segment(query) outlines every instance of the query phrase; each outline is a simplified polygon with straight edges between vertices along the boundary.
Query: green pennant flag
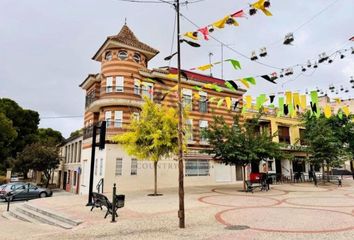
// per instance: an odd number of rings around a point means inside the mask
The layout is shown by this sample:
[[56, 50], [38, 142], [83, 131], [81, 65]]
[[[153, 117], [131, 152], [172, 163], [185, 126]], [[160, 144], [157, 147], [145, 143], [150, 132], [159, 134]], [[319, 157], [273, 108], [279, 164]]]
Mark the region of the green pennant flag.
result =
[[218, 92], [222, 92], [222, 88], [215, 84], [211, 84], [213, 85], [211, 86], [213, 90], [214, 90]]
[[217, 106], [218, 108], [223, 104], [224, 100], [224, 98], [222, 98], [218, 101]]
[[343, 117], [343, 113], [341, 109], [340, 109], [337, 114], [339, 119], [341, 119], [342, 121]]
[[232, 85], [231, 83], [230, 85], [230, 83], [226, 81], [225, 84], [226, 87], [233, 91], [237, 91], [236, 90]]
[[229, 59], [224, 61], [229, 61], [232, 65], [235, 70], [241, 69], [241, 66], [239, 61], [233, 59]]
[[251, 77], [247, 77], [249, 78], [242, 78], [245, 80], [250, 83], [254, 85], [256, 84], [256, 82], [255, 78]]
[[266, 101], [266, 95], [264, 94], [262, 94], [258, 96], [256, 100], [256, 110], [259, 110], [263, 105]]
[[194, 86], [193, 88], [194, 90], [201, 91], [202, 89], [202, 88], [198, 86]]
[[284, 97], [279, 97], [278, 102], [279, 106], [279, 110], [278, 113], [279, 117], [284, 115]]
[[310, 96], [311, 94], [311, 102], [314, 104], [318, 105], [318, 95], [317, 91], [311, 91]]
[[245, 104], [242, 108], [241, 113], [242, 114], [246, 113], [246, 108]]

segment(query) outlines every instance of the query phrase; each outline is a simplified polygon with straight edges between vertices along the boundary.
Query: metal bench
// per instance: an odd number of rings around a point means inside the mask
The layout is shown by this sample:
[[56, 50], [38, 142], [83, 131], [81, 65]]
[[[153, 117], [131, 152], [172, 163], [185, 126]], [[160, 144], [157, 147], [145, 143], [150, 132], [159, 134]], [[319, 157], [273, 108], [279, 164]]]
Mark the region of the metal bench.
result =
[[117, 210], [120, 208], [124, 207], [125, 199], [125, 195], [116, 195], [116, 206], [113, 207], [112, 203], [109, 200], [105, 195], [93, 192], [93, 198], [92, 196], [93, 201], [93, 205], [92, 206], [91, 211], [95, 208], [100, 208], [102, 211], [102, 207], [105, 206], [107, 209], [107, 211], [104, 218], [106, 218], [109, 214], [113, 214], [114, 213], [116, 217], [118, 217]]

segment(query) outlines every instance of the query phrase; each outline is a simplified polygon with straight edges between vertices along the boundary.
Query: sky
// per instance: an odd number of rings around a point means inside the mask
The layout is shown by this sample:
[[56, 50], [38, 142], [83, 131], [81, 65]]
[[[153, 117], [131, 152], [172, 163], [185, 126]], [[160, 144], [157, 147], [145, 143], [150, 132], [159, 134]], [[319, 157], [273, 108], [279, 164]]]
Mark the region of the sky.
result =
[[[118, 33], [126, 20], [128, 25], [141, 41], [159, 50], [159, 54], [149, 62], [149, 69], [169, 65], [176, 66], [175, 60], [166, 63], [163, 59], [176, 49], [174, 30], [175, 11], [169, 3], [135, 3], [118, 0], [0, 0], [0, 98], [11, 98], [24, 108], [37, 111], [40, 115], [40, 127], [49, 127], [59, 131], [67, 138], [71, 132], [82, 127], [85, 95], [79, 84], [91, 73], [98, 73], [101, 65], [91, 59], [107, 37]], [[241, 64], [242, 70], [234, 70], [229, 63], [224, 63], [223, 79], [230, 80], [279, 72], [279, 69], [298, 64], [306, 64], [307, 60], [315, 60], [322, 51], [330, 54], [337, 50], [354, 46], [348, 39], [354, 35], [354, 0], [271, 0], [272, 17], [268, 17], [259, 11], [256, 15], [238, 19], [240, 27], [228, 26], [215, 32], [211, 35], [229, 47], [224, 46], [223, 59], [237, 59]], [[271, 94], [288, 90], [302, 92], [318, 88], [328, 91], [329, 84], [333, 84], [338, 88], [342, 85], [351, 91], [347, 94], [340, 92], [338, 96], [329, 92], [329, 96], [347, 98], [354, 97], [354, 92], [349, 82], [350, 76], [354, 76], [354, 54], [348, 51], [345, 58], [341, 59], [337, 56], [332, 64], [320, 64], [316, 70], [310, 69], [298, 77], [301, 72], [298, 67], [292, 76], [279, 79], [275, 85], [257, 77], [257, 84], [251, 87], [246, 94], [256, 96], [262, 93]], [[198, 26], [203, 27], [241, 9], [247, 9], [251, 0], [204, 0], [182, 6], [181, 32], [195, 31], [197, 29], [187, 18]], [[221, 44], [213, 39], [208, 41], [200, 40], [201, 48], [194, 48], [182, 43], [182, 68], [189, 69], [209, 63], [209, 53], [213, 54], [211, 60], [215, 62], [221, 59]], [[252, 51], [256, 51], [265, 46], [269, 55], [259, 60], [272, 67], [264, 66], [248, 59]], [[284, 35], [293, 31], [295, 40], [292, 45], [282, 45]], [[212, 68], [213, 76], [221, 78], [221, 65]], [[199, 73], [209, 74], [209, 71]]]

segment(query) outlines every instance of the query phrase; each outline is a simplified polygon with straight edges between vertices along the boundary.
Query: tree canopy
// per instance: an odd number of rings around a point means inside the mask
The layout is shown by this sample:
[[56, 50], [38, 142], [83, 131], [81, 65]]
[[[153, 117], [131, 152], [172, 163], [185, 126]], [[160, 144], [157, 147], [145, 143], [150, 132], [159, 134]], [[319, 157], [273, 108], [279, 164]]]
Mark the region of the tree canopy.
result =
[[170, 156], [178, 151], [178, 119], [176, 110], [165, 106], [161, 106], [148, 99], [145, 99], [145, 103], [142, 108], [139, 119], [133, 119], [129, 128], [129, 131], [121, 135], [115, 136], [112, 140], [123, 145], [128, 154], [135, 156], [139, 159], [144, 160], [150, 160], [154, 162], [155, 187], [154, 194], [157, 194], [157, 162], [162, 159]]

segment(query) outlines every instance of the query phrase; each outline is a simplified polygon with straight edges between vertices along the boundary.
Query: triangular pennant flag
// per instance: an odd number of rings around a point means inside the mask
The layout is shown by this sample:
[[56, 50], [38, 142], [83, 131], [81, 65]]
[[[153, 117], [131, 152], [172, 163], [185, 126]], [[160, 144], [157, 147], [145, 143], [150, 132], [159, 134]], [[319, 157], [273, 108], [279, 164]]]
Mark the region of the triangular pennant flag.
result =
[[231, 13], [231, 17], [235, 18], [240, 17], [238, 18], [245, 17], [246, 17], [246, 15], [243, 10], [241, 10], [236, 12], [232, 14]]
[[246, 113], [246, 109], [247, 111], [246, 106], [243, 106], [242, 111], [241, 109], [241, 114], [242, 114]]
[[213, 67], [213, 65], [211, 64], [207, 64], [202, 66], [200, 66], [196, 68], [202, 71], [208, 70], [209, 69]]
[[248, 82], [244, 79], [239, 80], [242, 81], [240, 82], [244, 84], [246, 88], [249, 88], [250, 86]]
[[238, 90], [238, 85], [235, 83], [236, 82], [231, 80], [226, 82], [228, 83], [236, 90]]
[[203, 88], [204, 86], [204, 88], [213, 89], [213, 84], [207, 83], [208, 84], [204, 84]]
[[200, 97], [199, 93], [195, 93], [194, 95], [194, 99], [197, 101], [201, 100], [200, 99]]
[[249, 78], [244, 78], [244, 81], [245, 79], [248, 83], [249, 82], [254, 85], [256, 84], [256, 82], [255, 78], [251, 77], [247, 77]]
[[350, 115], [350, 111], [348, 107], [349, 106], [345, 106], [343, 107], [342, 108], [342, 109], [344, 113], [347, 117]]
[[292, 93], [288, 91], [286, 92], [285, 93], [286, 100], [285, 103], [289, 105], [292, 104]]
[[296, 117], [296, 112], [292, 103], [290, 104], [289, 105], [289, 113], [292, 118]]
[[299, 93], [293, 93], [293, 99], [294, 107], [297, 108], [298, 111], [300, 107], [300, 97]]
[[281, 116], [285, 115], [284, 114], [284, 97], [279, 97], [278, 101], [279, 107], [278, 115]]
[[222, 88], [215, 84], [212, 84], [212, 89], [218, 92], [222, 92], [223, 91]]
[[350, 38], [349, 41], [354, 41], [354, 36]]
[[324, 114], [326, 118], [330, 118], [331, 116], [331, 109], [330, 105], [326, 105], [324, 109]]
[[198, 40], [198, 37], [194, 35], [196, 34], [193, 32], [188, 32], [183, 35], [194, 40]]
[[283, 107], [284, 115], [287, 116], [289, 112], [289, 105], [287, 104], [283, 104]]
[[229, 89], [233, 91], [237, 91], [236, 90], [233, 86], [229, 81], [226, 81], [225, 84], [225, 86]]
[[261, 10], [266, 16], [272, 16], [272, 15], [264, 6], [264, 4], [265, 0], [258, 0], [258, 1], [252, 4], [251, 6], [252, 6], [257, 9]]
[[239, 103], [239, 100], [237, 100], [234, 102], [233, 109], [233, 110], [237, 110], [236, 109]]
[[252, 106], [252, 96], [249, 96], [249, 95], [245, 97], [246, 105], [244, 106], [248, 109], [250, 109]]
[[209, 103], [213, 103], [215, 101], [216, 97], [210, 97], [208, 100]]
[[307, 96], [305, 95], [301, 95], [300, 98], [300, 105], [302, 110], [305, 110], [307, 106]]
[[209, 32], [208, 27], [204, 27], [197, 30], [200, 32], [201, 32], [205, 40], [209, 40], [208, 36], [209, 34]]
[[220, 28], [224, 28], [226, 23], [229, 18], [229, 16], [226, 16], [222, 19], [218, 20], [218, 21], [213, 23], [212, 25], [215, 27]]
[[340, 104], [338, 103], [341, 103], [341, 99], [339, 98], [334, 98], [335, 102], [336, 100], [336, 103]]
[[223, 98], [219, 99], [219, 100], [217, 104], [218, 109], [223, 103], [224, 102], [224, 98]]
[[275, 98], [275, 95], [271, 95], [269, 96], [270, 100], [270, 103], [273, 103]]
[[229, 97], [225, 97], [225, 98], [227, 109], [231, 109], [231, 98]]
[[271, 79], [269, 75], [262, 75], [261, 77], [266, 80], [274, 84], [276, 84], [276, 82], [275, 81]]
[[241, 69], [241, 66], [239, 61], [233, 59], [229, 59], [224, 61], [229, 61], [232, 65], [235, 70]]
[[201, 91], [202, 89], [202, 88], [198, 86], [194, 86], [193, 88], [194, 90]]
[[343, 120], [341, 119], [343, 119], [343, 113], [340, 109], [337, 114], [339, 119]]
[[310, 96], [311, 94], [311, 101], [313, 104], [317, 104], [318, 102], [318, 92], [316, 91], [311, 91]]
[[179, 76], [177, 74], [173, 74], [169, 73], [171, 74], [167, 74], [166, 77], [169, 78], [176, 78]]
[[266, 95], [264, 94], [262, 94], [258, 96], [256, 100], [256, 110], [259, 110], [263, 105], [266, 101]]

